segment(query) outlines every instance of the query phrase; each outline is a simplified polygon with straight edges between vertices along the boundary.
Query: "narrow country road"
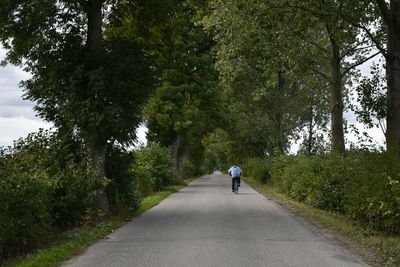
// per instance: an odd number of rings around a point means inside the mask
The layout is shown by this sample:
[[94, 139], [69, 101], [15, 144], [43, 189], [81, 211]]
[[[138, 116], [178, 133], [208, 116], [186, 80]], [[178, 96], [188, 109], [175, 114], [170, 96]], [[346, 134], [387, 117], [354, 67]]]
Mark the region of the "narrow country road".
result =
[[300, 221], [243, 183], [237, 196], [231, 192], [229, 176], [216, 173], [198, 179], [177, 193], [172, 195], [157, 206], [133, 220], [101, 241], [90, 247], [84, 254], [69, 261], [63, 266], [168, 266], [172, 267], [181, 266], [238, 266], [242, 267], [269, 266], [336, 266], [366, 266], [363, 262], [353, 256], [346, 254], [343, 249], [321, 236], [318, 231]]

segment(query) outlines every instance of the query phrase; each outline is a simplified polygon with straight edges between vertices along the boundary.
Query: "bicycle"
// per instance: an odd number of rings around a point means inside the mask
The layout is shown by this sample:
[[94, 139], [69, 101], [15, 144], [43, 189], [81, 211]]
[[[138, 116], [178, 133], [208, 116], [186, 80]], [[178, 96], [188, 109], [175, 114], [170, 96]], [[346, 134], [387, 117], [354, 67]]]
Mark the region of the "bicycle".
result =
[[234, 193], [237, 194], [238, 194], [239, 186], [239, 184], [237, 180], [235, 178], [234, 185]]

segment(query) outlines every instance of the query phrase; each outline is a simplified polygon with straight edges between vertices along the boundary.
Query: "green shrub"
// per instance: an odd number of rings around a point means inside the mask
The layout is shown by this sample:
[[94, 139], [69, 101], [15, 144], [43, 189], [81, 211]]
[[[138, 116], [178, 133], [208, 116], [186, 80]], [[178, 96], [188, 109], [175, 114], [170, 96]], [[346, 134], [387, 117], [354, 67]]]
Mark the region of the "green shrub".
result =
[[200, 173], [201, 173], [199, 169], [193, 162], [186, 160], [185, 160], [183, 164], [184, 176], [184, 177], [188, 178], [190, 177], [194, 177], [200, 175]]
[[54, 223], [58, 230], [63, 230], [70, 229], [81, 224], [88, 214], [92, 214], [96, 199], [100, 188], [96, 182], [94, 173], [91, 169], [89, 162], [85, 161], [78, 163], [71, 163], [66, 165], [53, 179], [57, 176], [57, 182], [55, 190], [53, 194], [53, 202], [51, 208], [51, 213]]
[[207, 173], [213, 172], [215, 170], [207, 170], [207, 168], [202, 160], [200, 155], [201, 153], [193, 155], [190, 159], [184, 159], [183, 162], [183, 178], [187, 178], [198, 177]]
[[132, 170], [132, 165], [134, 161], [134, 152], [129, 152], [122, 148], [113, 146], [115, 147], [109, 147], [107, 151], [106, 166], [106, 176], [110, 179], [110, 183], [107, 187], [108, 197], [110, 204], [115, 207], [132, 207], [136, 208], [139, 204], [139, 197], [136, 193], [137, 178]]
[[360, 221], [374, 229], [391, 233], [400, 233], [400, 164], [398, 160], [388, 154], [368, 153], [361, 153], [353, 157], [352, 166], [352, 174], [346, 186], [345, 201], [345, 207], [347, 215]]
[[243, 171], [245, 176], [249, 176], [253, 177], [262, 183], [266, 183], [267, 181], [270, 177], [270, 162], [268, 159], [256, 158], [249, 158], [242, 164], [242, 168], [241, 168]]
[[154, 191], [160, 191], [169, 185], [176, 184], [176, 177], [174, 171], [174, 166], [168, 149], [160, 146], [158, 143], [152, 143], [136, 152], [135, 162], [133, 168], [136, 178], [137, 176], [136, 185], [137, 190], [139, 190], [138, 194], [141, 198], [150, 194]]
[[17, 254], [25, 252], [40, 245], [47, 240], [49, 236], [54, 230], [52, 226], [53, 219], [50, 213], [52, 202], [52, 196], [56, 186], [56, 180], [50, 178], [45, 171], [30, 164], [30, 166], [22, 166], [23, 162], [27, 162], [31, 161], [31, 156], [27, 154], [23, 155], [19, 155], [18, 158], [8, 157], [6, 159], [2, 158], [0, 168], [0, 255], [4, 258]]
[[280, 190], [296, 200], [307, 203], [315, 207], [326, 210], [335, 211], [343, 211], [343, 191], [345, 182], [348, 177], [347, 172], [346, 165], [342, 164], [345, 159], [335, 156], [327, 156], [322, 155], [313, 157], [301, 156], [282, 156], [274, 161], [273, 175], [273, 182], [277, 185]]
[[0, 204], [0, 253], [0, 257], [4, 258], [26, 252], [49, 241], [54, 233], [79, 224], [92, 207], [97, 194], [95, 177], [91, 171], [83, 151], [76, 150], [72, 152], [73, 139], [69, 142], [60, 138], [59, 133], [53, 133], [49, 131], [41, 131], [30, 135], [25, 139], [18, 140], [12, 148], [0, 149]]
[[313, 168], [312, 170], [315, 174], [313, 185], [311, 193], [307, 198], [307, 203], [315, 207], [326, 210], [343, 212], [343, 208], [344, 189], [345, 183], [349, 178], [347, 166], [343, 157], [337, 156], [325, 157], [327, 156], [320, 156], [318, 157], [314, 157], [310, 164], [312, 164]]
[[282, 156], [275, 159], [271, 165], [272, 183], [282, 192], [295, 199], [321, 209], [340, 212], [363, 223], [372, 229], [392, 233], [400, 233], [400, 164], [397, 159], [386, 154], [361, 151], [357, 151], [345, 156], [331, 155], [303, 156]]

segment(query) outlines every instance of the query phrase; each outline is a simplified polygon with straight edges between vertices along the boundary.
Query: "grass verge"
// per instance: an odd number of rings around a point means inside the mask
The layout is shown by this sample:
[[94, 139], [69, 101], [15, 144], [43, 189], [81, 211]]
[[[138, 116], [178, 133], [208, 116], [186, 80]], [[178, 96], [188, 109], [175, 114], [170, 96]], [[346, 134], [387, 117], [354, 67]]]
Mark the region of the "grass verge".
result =
[[141, 201], [140, 206], [137, 210], [126, 210], [117, 215], [110, 217], [94, 226], [85, 228], [80, 228], [64, 234], [65, 236], [47, 248], [40, 250], [21, 259], [18, 259], [6, 264], [5, 267], [44, 267], [57, 266], [86, 250], [86, 248], [100, 239], [103, 238], [116, 229], [120, 227], [132, 219], [132, 218], [141, 214], [153, 207], [172, 194], [178, 191], [188, 184], [192, 180], [185, 180], [183, 185], [173, 186], [169, 187], [164, 190], [153, 195], [145, 198]]
[[400, 266], [400, 236], [389, 236], [382, 233], [370, 231], [353, 220], [341, 214], [326, 211], [314, 208], [306, 204], [295, 201], [287, 196], [278, 192], [276, 188], [268, 184], [263, 184], [251, 177], [245, 177], [243, 180], [254, 188], [272, 198], [275, 202], [306, 221], [321, 229], [321, 233], [343, 245], [351, 252], [356, 254], [362, 257], [364, 261], [374, 266]]

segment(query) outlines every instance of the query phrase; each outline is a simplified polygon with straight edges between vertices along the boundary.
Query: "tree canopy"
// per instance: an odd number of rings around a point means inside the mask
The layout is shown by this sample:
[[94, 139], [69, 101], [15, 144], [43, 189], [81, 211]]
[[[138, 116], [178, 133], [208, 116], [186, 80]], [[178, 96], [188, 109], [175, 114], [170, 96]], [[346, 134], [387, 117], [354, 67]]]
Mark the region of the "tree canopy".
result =
[[[56, 127], [65, 127], [75, 131], [84, 138], [92, 154], [94, 168], [98, 169], [98, 181], [102, 182], [104, 178], [105, 149], [108, 142], [132, 142], [135, 138], [135, 131], [141, 120], [141, 110], [151, 90], [153, 77], [149, 61], [139, 43], [127, 38], [106, 37], [103, 30], [107, 25], [107, 19], [103, 20], [103, 16], [107, 17], [107, 11], [103, 15], [102, 10], [109, 8], [111, 4], [106, 1], [2, 1], [0, 38], [3, 45], [9, 49], [6, 60], [14, 64], [24, 64], [26, 70], [32, 73], [32, 78], [22, 83], [25, 88], [25, 98], [36, 101], [36, 109], [41, 117], [55, 123]], [[101, 205], [105, 210], [107, 201], [103, 198]]]
[[[106, 193], [105, 165], [107, 149], [132, 145], [136, 139], [136, 129], [141, 122], [148, 126], [148, 143], [158, 143], [170, 150], [178, 176], [184, 176], [185, 163], [195, 173], [201, 173], [202, 167], [212, 161], [205, 158], [220, 156], [219, 165], [242, 158], [263, 157], [275, 157], [289, 152], [294, 142], [301, 141], [299, 153], [313, 154], [330, 152], [342, 154], [346, 152], [345, 132], [349, 129], [344, 115], [350, 107], [356, 112], [359, 121], [369, 127], [380, 125], [386, 133], [386, 149], [398, 155], [400, 141], [399, 76], [399, 5], [396, 1], [333, 1], [309, 0], [305, 1], [213, 0], [204, 1], [152, 0], [104, 0], [18, 1], [2, 0], [0, 14], [0, 42], [8, 50], [5, 62], [23, 66], [33, 77], [21, 84], [25, 89], [25, 98], [36, 102], [35, 110], [44, 119], [54, 122], [60, 133], [83, 140], [83, 146], [89, 150], [93, 169], [97, 171], [97, 179]], [[371, 66], [373, 76], [363, 77], [357, 68], [363, 64]], [[377, 54], [383, 55], [384, 63], [373, 62]], [[105, 210], [107, 201], [104, 196], [99, 200]], [[358, 101], [351, 100], [350, 93], [357, 94]]]

